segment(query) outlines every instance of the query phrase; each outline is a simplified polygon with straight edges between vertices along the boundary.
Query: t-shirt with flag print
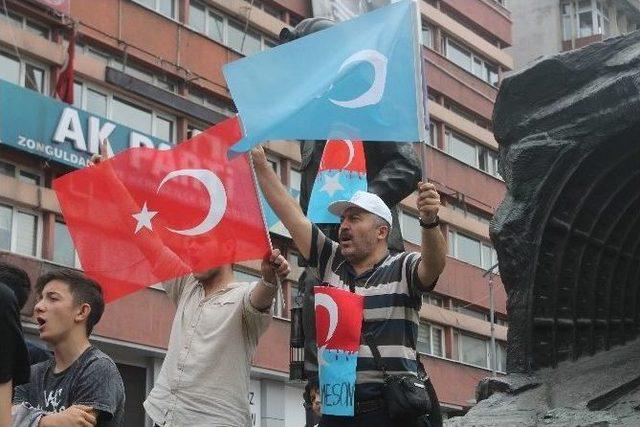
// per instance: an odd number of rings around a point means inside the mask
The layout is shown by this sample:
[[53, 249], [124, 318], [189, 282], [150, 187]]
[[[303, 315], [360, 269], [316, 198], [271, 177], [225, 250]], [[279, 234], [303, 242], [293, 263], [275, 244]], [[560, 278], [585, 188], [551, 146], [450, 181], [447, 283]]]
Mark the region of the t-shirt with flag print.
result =
[[[378, 347], [388, 374], [417, 374], [416, 346], [419, 323], [419, 310], [421, 306], [423, 289], [418, 275], [418, 266], [422, 255], [416, 252], [403, 252], [389, 255], [370, 270], [358, 276], [342, 254], [338, 244], [325, 236], [316, 225], [312, 225], [311, 253], [308, 261], [312, 274], [316, 275], [320, 282], [342, 289], [349, 290], [349, 285], [353, 284], [355, 293], [364, 296], [363, 324], [360, 345], [358, 351], [355, 397], [356, 401], [370, 400], [382, 396], [383, 372], [378, 369], [370, 349], [364, 339], [365, 334], [370, 334]], [[431, 290], [436, 285], [435, 280], [427, 290]]]

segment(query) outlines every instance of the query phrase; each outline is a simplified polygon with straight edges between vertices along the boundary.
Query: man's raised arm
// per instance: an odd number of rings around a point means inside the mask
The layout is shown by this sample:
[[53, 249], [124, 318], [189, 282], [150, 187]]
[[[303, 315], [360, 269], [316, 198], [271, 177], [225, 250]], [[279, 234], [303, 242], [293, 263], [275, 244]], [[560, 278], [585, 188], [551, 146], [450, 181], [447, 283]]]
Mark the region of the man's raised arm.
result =
[[301, 254], [305, 259], [309, 258], [311, 251], [311, 244], [312, 224], [304, 215], [298, 203], [288, 192], [285, 188], [267, 160], [263, 147], [259, 146], [251, 150], [251, 155], [259, 184], [266, 199], [274, 211], [291, 235], [293, 240]]

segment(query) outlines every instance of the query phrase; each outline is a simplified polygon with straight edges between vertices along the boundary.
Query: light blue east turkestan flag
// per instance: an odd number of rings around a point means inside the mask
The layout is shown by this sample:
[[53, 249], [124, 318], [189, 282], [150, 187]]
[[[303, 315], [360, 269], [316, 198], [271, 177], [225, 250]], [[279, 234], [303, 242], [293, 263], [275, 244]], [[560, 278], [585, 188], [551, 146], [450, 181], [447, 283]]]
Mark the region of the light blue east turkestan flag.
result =
[[264, 141], [278, 139], [353, 139], [381, 141], [421, 141], [423, 125], [420, 105], [421, 89], [420, 58], [417, 37], [417, 16], [416, 3], [411, 0], [403, 0], [338, 25], [226, 65], [223, 71], [242, 122], [244, 137], [231, 148], [231, 152], [244, 152]]

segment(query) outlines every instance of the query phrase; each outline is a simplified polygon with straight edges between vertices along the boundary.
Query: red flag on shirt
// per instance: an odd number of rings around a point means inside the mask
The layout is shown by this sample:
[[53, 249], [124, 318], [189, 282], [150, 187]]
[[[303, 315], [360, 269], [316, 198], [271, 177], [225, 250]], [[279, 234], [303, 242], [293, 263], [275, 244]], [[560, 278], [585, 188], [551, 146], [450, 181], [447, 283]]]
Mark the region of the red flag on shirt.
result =
[[164, 151], [141, 147], [127, 150], [107, 161], [73, 172], [54, 180], [53, 185], [85, 273], [102, 284], [106, 301], [110, 301], [150, 285], [195, 271], [201, 271], [228, 263], [263, 258], [270, 248], [247, 156], [227, 160], [227, 149], [241, 138], [241, 132], [236, 118], [231, 118], [180, 144], [174, 149]]
[[73, 104], [74, 100], [74, 65], [76, 36], [76, 30], [72, 29], [70, 34], [66, 61], [61, 70], [56, 83], [55, 92], [56, 96], [61, 100], [69, 104]]
[[318, 348], [334, 349], [353, 352], [359, 350], [364, 304], [364, 296], [344, 290], [329, 286], [314, 286], [316, 322], [316, 339]]

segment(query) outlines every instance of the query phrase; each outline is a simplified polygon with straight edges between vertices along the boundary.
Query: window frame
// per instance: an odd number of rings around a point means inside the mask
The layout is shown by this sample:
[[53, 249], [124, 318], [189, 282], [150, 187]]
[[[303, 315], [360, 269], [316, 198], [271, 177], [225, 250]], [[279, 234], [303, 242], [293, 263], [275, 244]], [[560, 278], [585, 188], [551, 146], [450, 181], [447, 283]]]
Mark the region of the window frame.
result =
[[[52, 255], [54, 259], [50, 261], [57, 263], [56, 264], [71, 268], [80, 269], [81, 267], [79, 256], [71, 237], [71, 241], [74, 255], [74, 261], [72, 265], [65, 264], [55, 260], [56, 246], [56, 240], [55, 223], [54, 225], [53, 242], [52, 248], [53, 246], [53, 253]], [[62, 224], [66, 226], [69, 233], [68, 226], [64, 220], [64, 218], [56, 215], [55, 222], [56, 223]]]
[[[497, 263], [497, 252], [490, 242], [489, 244], [484, 240], [463, 232], [462, 233], [449, 225], [447, 243], [449, 248], [448, 255], [460, 261], [479, 268], [486, 270]], [[458, 241], [458, 236], [463, 236], [468, 239], [473, 240], [479, 243], [479, 254], [480, 264], [478, 265], [469, 261], [459, 258]], [[491, 249], [489, 263], [489, 267], [484, 269], [485, 263], [485, 259], [484, 248], [486, 247]]]
[[[251, 31], [260, 37], [260, 49], [255, 52], [249, 52], [245, 53], [237, 50], [229, 44], [229, 21], [233, 22], [243, 28], [244, 26], [241, 21], [202, 1], [192, 0], [188, 6], [200, 9], [204, 9], [205, 15], [204, 29], [201, 31], [189, 22], [185, 25], [192, 30], [210, 39], [243, 56], [246, 56], [266, 50], [271, 47], [276, 43], [274, 39], [248, 24], [246, 31], [247, 37]], [[214, 15], [222, 19], [221, 41], [210, 35], [210, 15]]]
[[160, 5], [162, 0], [151, 0], [155, 6], [151, 7], [145, 4], [140, 0], [131, 0], [138, 5], [154, 12], [169, 19], [176, 21], [178, 20], [178, 6], [179, 8], [178, 0], [170, 0], [172, 5], [172, 15], [170, 16], [163, 13], [160, 9]]
[[[9, 82], [27, 89], [32, 90], [43, 95], [48, 96], [49, 92], [49, 74], [50, 70], [49, 67], [44, 64], [30, 58], [24, 56], [24, 55], [19, 58], [6, 49], [0, 48], [0, 55], [4, 56], [18, 63], [18, 82]], [[41, 92], [26, 86], [27, 74], [27, 66], [31, 66], [36, 68], [43, 72], [42, 81], [42, 90]]]
[[[476, 53], [462, 42], [461, 42], [447, 34], [443, 36], [443, 56], [452, 63], [489, 85], [496, 88], [499, 86], [500, 80], [500, 67], [496, 64]], [[464, 55], [469, 56], [469, 68], [453, 60], [450, 55], [450, 49], [454, 49]], [[496, 70], [497, 78], [494, 84], [491, 80], [489, 72], [490, 68]], [[480, 66], [478, 73], [475, 69], [478, 63]]]
[[[177, 117], [174, 115], [161, 110], [158, 110], [152, 106], [147, 104], [142, 104], [126, 95], [109, 90], [96, 85], [90, 84], [85, 81], [76, 79], [74, 85], [81, 85], [81, 99], [77, 105], [74, 101], [74, 107], [84, 110], [91, 114], [100, 116], [100, 114], [87, 110], [87, 105], [88, 91], [90, 90], [99, 94], [106, 96], [106, 114], [105, 118], [109, 120], [113, 120], [114, 98], [138, 108], [151, 111], [151, 131], [150, 135], [161, 140], [157, 135], [157, 124], [158, 118], [171, 122], [172, 126], [171, 134], [172, 140], [165, 142], [174, 147], [177, 143]], [[133, 129], [139, 132], [147, 134], [145, 130]]]
[[[422, 235], [421, 230], [419, 223], [419, 215], [414, 213], [406, 208], [402, 207], [398, 210], [399, 216], [400, 229], [402, 236], [403, 240], [415, 245], [421, 245], [422, 241]], [[406, 233], [405, 219], [405, 215], [406, 216], [414, 220], [417, 225], [418, 237], [417, 235], [416, 241], [409, 239], [410, 233]]]
[[[43, 228], [43, 220], [42, 213], [36, 210], [23, 207], [8, 203], [4, 202], [0, 202], [0, 206], [10, 208], [12, 212], [10, 236], [10, 243], [9, 248], [4, 250], [23, 256], [41, 259], [42, 250]], [[18, 213], [22, 213], [35, 216], [36, 218], [35, 254], [25, 254], [16, 251], [17, 241], [17, 229]]]
[[[420, 320], [419, 328], [422, 327], [429, 327], [429, 352], [425, 352], [418, 349], [418, 341], [417, 339], [416, 351], [421, 354], [430, 356], [434, 357], [445, 358], [445, 339], [444, 328], [424, 320]], [[440, 354], [434, 354], [434, 330], [439, 331], [440, 335]], [[425, 344], [424, 342], [421, 343]]]
[[22, 179], [21, 175], [23, 172], [29, 174], [33, 175], [38, 177], [39, 182], [36, 186], [40, 187], [44, 186], [44, 174], [40, 171], [36, 169], [24, 166], [18, 163], [3, 159], [0, 159], [0, 162], [10, 165], [14, 167], [14, 173], [13, 178], [30, 185], [34, 185]]

